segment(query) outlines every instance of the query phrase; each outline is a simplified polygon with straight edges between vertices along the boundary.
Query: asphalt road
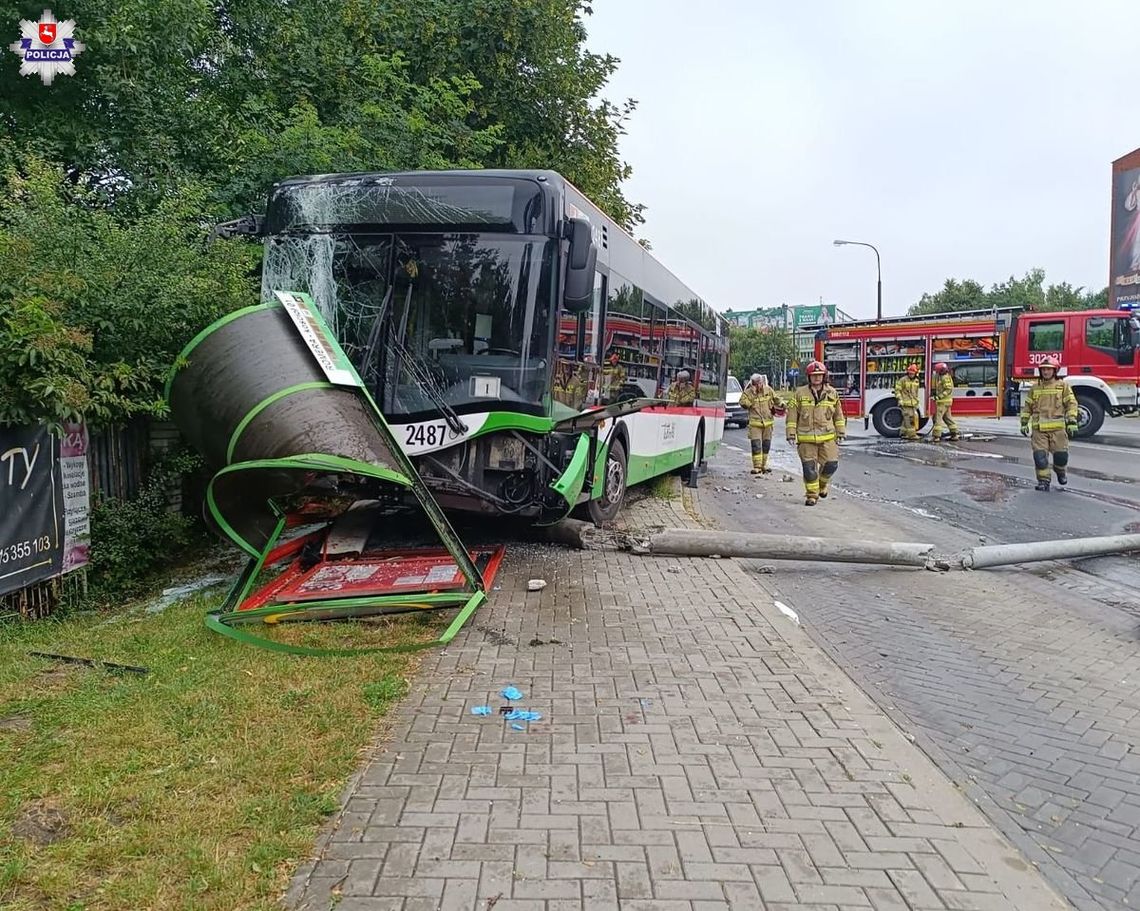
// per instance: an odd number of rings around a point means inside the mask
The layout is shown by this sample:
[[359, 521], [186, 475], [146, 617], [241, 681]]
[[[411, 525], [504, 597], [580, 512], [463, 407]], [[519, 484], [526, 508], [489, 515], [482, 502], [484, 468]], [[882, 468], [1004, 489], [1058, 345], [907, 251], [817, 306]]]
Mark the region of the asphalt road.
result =
[[[809, 632], [1031, 859], [1078, 909], [1140, 908], [1140, 557], [1108, 557], [968, 573], [938, 574], [919, 570], [767, 561], [773, 582]], [[1070, 488], [1037, 493], [1028, 442], [1018, 435], [1016, 421], [968, 423], [966, 430], [985, 435], [950, 446], [887, 441], [853, 423], [831, 497], [812, 508], [804, 507], [797, 459], [778, 435], [774, 453], [775, 473], [762, 479], [749, 476], [746, 436], [732, 429], [695, 494], [701, 511], [727, 529], [936, 543], [947, 554], [975, 545], [1140, 531], [1140, 420], [1109, 421], [1097, 441], [1073, 443]]]

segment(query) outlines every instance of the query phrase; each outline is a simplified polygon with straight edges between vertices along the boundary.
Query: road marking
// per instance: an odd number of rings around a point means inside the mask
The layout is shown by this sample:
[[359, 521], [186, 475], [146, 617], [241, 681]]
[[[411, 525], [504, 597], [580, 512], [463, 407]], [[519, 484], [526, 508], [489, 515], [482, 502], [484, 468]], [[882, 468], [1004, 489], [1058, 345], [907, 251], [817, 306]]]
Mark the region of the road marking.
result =
[[746, 451], [741, 448], [731, 444], [725, 444], [724, 448], [738, 452], [742, 452]]

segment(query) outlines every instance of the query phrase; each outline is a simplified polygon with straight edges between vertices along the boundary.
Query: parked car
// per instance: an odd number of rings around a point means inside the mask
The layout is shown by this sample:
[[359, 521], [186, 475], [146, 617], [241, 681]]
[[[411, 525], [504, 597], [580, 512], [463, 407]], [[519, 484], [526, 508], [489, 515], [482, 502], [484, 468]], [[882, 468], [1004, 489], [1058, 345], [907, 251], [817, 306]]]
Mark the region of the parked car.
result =
[[725, 427], [736, 426], [742, 428], [746, 427], [748, 423], [747, 413], [739, 404], [742, 392], [741, 384], [735, 376], [729, 375], [727, 382]]

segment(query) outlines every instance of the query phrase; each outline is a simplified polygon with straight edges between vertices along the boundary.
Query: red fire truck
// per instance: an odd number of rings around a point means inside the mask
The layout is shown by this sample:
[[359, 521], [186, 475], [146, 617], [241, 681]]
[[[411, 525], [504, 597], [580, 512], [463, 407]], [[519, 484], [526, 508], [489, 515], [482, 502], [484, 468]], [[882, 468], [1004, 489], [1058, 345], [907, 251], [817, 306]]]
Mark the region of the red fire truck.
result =
[[1080, 406], [1078, 437], [1090, 437], [1100, 429], [1106, 414], [1116, 416], [1136, 411], [1140, 405], [1140, 321], [1134, 313], [1120, 309], [1039, 313], [1003, 309], [905, 317], [882, 321], [860, 321], [817, 327], [816, 356], [827, 365], [830, 381], [839, 391], [848, 417], [863, 417], [883, 436], [898, 437], [902, 414], [894, 394], [894, 385], [910, 363], [918, 364], [923, 390], [920, 424], [924, 426], [933, 407], [928, 394], [934, 363], [947, 362], [955, 382], [954, 415], [968, 417], [996, 417], [1018, 413], [1022, 389], [1034, 380], [1036, 366], [1044, 357], [1055, 357], [1062, 365], [1060, 373], [1074, 389]]

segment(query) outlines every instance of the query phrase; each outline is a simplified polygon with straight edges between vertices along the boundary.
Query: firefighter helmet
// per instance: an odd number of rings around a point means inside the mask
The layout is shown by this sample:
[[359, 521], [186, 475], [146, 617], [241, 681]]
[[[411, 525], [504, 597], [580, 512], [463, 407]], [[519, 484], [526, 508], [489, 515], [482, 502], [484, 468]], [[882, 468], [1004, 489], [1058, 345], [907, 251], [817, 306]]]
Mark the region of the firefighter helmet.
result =
[[919, 370], [918, 364], [914, 363], [910, 363], [906, 368], [906, 373], [910, 376], [916, 376]]
[[1060, 367], [1059, 360], [1051, 356], [1045, 356], [1038, 364], [1038, 376], [1043, 368], [1051, 368], [1054, 372], [1055, 376]]
[[804, 373], [809, 376], [816, 374], [827, 375], [827, 369], [823, 363], [814, 359], [807, 366]]
[[934, 368], [936, 373], [941, 374], [945, 374], [949, 372], [949, 368], [947, 364], [939, 362], [941, 363], [936, 364]]

